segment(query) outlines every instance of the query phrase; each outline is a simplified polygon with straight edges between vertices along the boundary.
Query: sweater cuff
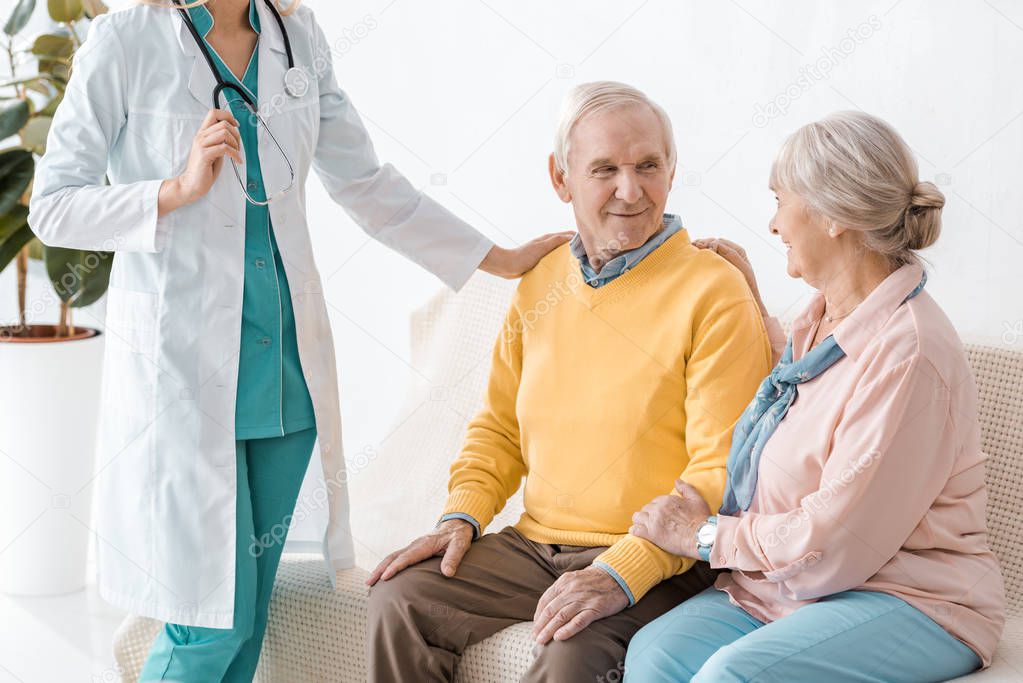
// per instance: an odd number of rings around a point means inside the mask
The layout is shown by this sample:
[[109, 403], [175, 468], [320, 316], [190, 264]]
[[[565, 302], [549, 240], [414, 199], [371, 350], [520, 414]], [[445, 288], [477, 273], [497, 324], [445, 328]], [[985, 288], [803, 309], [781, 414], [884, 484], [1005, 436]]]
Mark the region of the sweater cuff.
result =
[[477, 540], [481, 534], [481, 529], [478, 521], [470, 515], [460, 512], [451, 512], [443, 515], [438, 522], [437, 526], [446, 521], [453, 519], [459, 519], [468, 522], [472, 525], [474, 530], [473, 541]]
[[442, 517], [452, 513], [458, 513], [469, 516], [476, 521], [480, 535], [493, 519], [495, 504], [492, 497], [484, 493], [471, 490], [457, 489], [450, 493], [442, 513]]
[[624, 579], [609, 565], [603, 562], [594, 560], [592, 564], [594, 566], [601, 569], [610, 575], [622, 589], [629, 600], [628, 607], [635, 605], [636, 601], [632, 593]]
[[626, 583], [632, 604], [639, 601], [651, 588], [676, 573], [675, 564], [671, 559], [678, 560], [647, 541], [634, 536], [628, 535], [607, 549], [594, 560], [594, 564], [600, 563], [608, 566]]

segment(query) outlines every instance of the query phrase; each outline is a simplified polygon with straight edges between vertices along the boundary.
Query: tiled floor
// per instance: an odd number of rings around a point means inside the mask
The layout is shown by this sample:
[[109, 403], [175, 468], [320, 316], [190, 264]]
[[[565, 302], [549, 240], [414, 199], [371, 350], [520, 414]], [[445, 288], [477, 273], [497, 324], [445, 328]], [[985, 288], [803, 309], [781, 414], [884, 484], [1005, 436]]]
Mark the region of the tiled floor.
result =
[[93, 583], [84, 590], [61, 596], [41, 598], [17, 597], [0, 594], [0, 683], [114, 683], [118, 680], [111, 652], [112, 637], [124, 614], [100, 599]]

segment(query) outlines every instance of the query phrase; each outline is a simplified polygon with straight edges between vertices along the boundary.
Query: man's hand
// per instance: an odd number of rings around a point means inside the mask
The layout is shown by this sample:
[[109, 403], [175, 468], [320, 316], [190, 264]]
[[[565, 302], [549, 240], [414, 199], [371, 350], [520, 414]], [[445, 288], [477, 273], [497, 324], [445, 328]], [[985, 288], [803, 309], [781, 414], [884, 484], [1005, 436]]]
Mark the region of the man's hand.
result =
[[512, 249], [508, 249], [497, 246], [492, 247], [480, 265], [480, 269], [491, 274], [505, 278], [517, 278], [530, 270], [545, 256], [554, 249], [570, 239], [575, 234], [574, 230], [543, 235]]
[[630, 534], [648, 540], [667, 552], [682, 557], [699, 559], [696, 537], [696, 532], [711, 514], [709, 507], [697, 490], [680, 479], [674, 485], [679, 495], [658, 496], [632, 516], [633, 525], [628, 529]]
[[381, 561], [365, 583], [371, 587], [380, 579], [387, 580], [406, 568], [434, 556], [443, 555], [441, 570], [446, 577], [452, 577], [471, 543], [474, 531], [472, 524], [462, 519], [451, 519], [442, 523], [432, 532], [417, 539], [405, 547], [392, 553]]
[[581, 631], [594, 621], [617, 613], [628, 607], [629, 599], [618, 583], [605, 571], [598, 567], [591, 566], [584, 569], [565, 573], [554, 582], [540, 598], [533, 617], [534, 625], [532, 635], [538, 644], [545, 644], [553, 638], [558, 641], [567, 640]]

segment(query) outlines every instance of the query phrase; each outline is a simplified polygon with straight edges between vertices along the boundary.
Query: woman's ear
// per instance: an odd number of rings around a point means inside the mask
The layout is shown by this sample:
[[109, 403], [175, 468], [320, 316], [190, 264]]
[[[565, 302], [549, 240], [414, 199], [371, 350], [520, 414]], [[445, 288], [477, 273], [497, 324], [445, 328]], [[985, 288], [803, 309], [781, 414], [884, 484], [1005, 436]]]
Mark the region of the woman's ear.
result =
[[572, 199], [571, 193], [567, 185], [565, 177], [565, 172], [558, 167], [554, 154], [549, 155], [548, 165], [551, 181], [555, 191], [561, 200], [566, 203], [570, 203]]
[[828, 237], [836, 238], [846, 231], [844, 227], [829, 220], [825, 222], [825, 226]]

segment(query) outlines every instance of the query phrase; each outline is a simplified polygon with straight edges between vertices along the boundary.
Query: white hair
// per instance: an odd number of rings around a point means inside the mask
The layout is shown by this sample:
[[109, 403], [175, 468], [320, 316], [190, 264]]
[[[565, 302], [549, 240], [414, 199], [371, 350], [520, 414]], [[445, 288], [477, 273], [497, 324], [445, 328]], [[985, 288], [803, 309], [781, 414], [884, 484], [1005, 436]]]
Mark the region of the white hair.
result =
[[919, 180], [917, 163], [911, 150], [900, 135], [883, 119], [858, 111], [835, 112], [819, 121], [805, 125], [790, 136], [779, 151], [771, 169], [770, 187], [792, 192], [826, 222], [859, 232], [865, 247], [886, 257], [894, 267], [919, 261], [914, 251], [930, 246], [937, 240], [941, 229], [941, 211], [946, 199], [933, 183]]
[[562, 172], [566, 172], [571, 132], [577, 123], [587, 116], [602, 111], [618, 107], [641, 105], [649, 107], [661, 122], [663, 134], [667, 147], [665, 151], [669, 168], [674, 167], [677, 155], [671, 122], [663, 108], [646, 96], [642, 91], [623, 83], [612, 81], [596, 81], [575, 86], [562, 101], [560, 118], [555, 137], [554, 148], [555, 163]]

